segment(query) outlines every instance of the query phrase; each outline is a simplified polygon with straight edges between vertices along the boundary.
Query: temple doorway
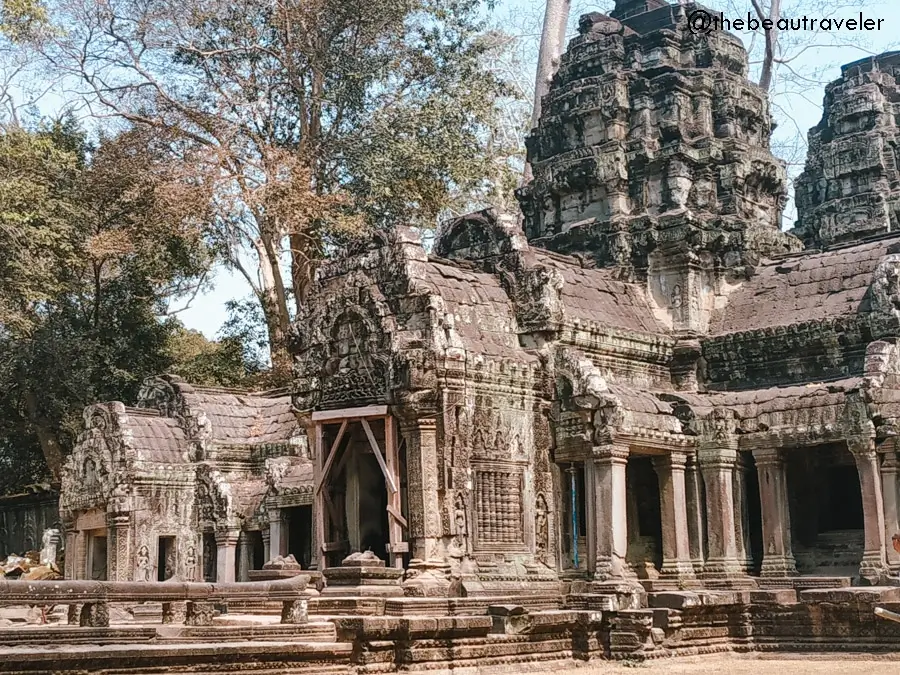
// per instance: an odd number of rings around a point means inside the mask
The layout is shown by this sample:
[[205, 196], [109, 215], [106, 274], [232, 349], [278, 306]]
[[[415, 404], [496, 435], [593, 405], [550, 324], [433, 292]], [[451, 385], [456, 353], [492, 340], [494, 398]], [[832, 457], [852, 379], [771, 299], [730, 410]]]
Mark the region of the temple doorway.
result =
[[750, 563], [750, 574], [759, 575], [761, 570], [763, 554], [763, 540], [761, 507], [758, 472], [752, 453], [745, 453], [743, 474], [745, 490], [742, 502], [746, 512], [744, 521], [747, 533], [745, 544], [748, 548]]
[[312, 558], [312, 507], [308, 505], [288, 508], [283, 510], [287, 532], [287, 553], [292, 555], [304, 569], [308, 569]]
[[203, 580], [206, 582], [215, 582], [217, 574], [217, 556], [218, 554], [216, 541], [214, 533], [210, 532], [203, 533]]
[[107, 580], [107, 541], [106, 530], [95, 530], [87, 532], [87, 548], [86, 571], [88, 579], [103, 581]]
[[836, 444], [808, 449], [786, 451], [785, 456], [789, 501], [793, 552], [798, 572], [823, 576], [857, 576], [864, 547], [864, 522], [861, 489], [858, 472], [853, 457], [846, 448]]
[[649, 456], [631, 455], [626, 468], [627, 516], [629, 538], [627, 560], [634, 568], [640, 578], [652, 577], [654, 571], [658, 573], [662, 567], [662, 525], [659, 482], [653, 464], [653, 458]]
[[160, 536], [158, 540], [157, 565], [157, 581], [165, 581], [175, 575], [175, 538], [170, 536]]
[[394, 420], [387, 412], [387, 406], [371, 406], [363, 408], [316, 412], [312, 415], [316, 426], [316, 450], [317, 476], [314, 507], [317, 546], [321, 552], [320, 569], [338, 565], [348, 553], [370, 551], [392, 566], [403, 567], [409, 548], [402, 532], [408, 527], [404, 513], [402, 456], [398, 446]]

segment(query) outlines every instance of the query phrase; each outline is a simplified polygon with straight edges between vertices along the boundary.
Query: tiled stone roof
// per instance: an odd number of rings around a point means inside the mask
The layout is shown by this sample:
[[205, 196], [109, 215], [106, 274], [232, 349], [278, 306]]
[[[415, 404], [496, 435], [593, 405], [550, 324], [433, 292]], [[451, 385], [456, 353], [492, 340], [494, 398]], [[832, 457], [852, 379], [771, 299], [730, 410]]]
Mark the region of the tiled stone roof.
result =
[[297, 429], [297, 420], [291, 409], [290, 396], [268, 397], [256, 394], [234, 392], [209, 388], [192, 387], [190, 392], [185, 386], [183, 393], [186, 401], [191, 408], [204, 411], [211, 424], [212, 436], [213, 440], [230, 443], [273, 443], [287, 441]]
[[561, 293], [567, 318], [599, 323], [615, 328], [652, 333], [659, 333], [665, 330], [652, 313], [644, 286], [623, 282], [613, 278], [614, 270], [607, 268], [594, 269], [581, 267], [573, 258], [571, 263], [565, 262], [562, 256], [551, 255], [534, 248], [535, 258], [542, 264], [558, 270], [565, 280]]
[[468, 270], [448, 262], [431, 260], [426, 266], [427, 282], [431, 285], [433, 292], [443, 299], [445, 312], [453, 316], [454, 330], [459, 336], [467, 351], [497, 357], [510, 357], [518, 359], [531, 359], [519, 346], [517, 325], [513, 306], [497, 277], [486, 273]]
[[129, 427], [133, 441], [133, 446], [138, 455], [139, 460], [169, 464], [184, 463], [188, 461], [189, 444], [177, 420], [170, 418], [147, 414], [147, 410], [127, 409], [128, 413]]
[[854, 246], [788, 257], [780, 260], [766, 261], [753, 277], [729, 295], [726, 307], [714, 315], [710, 326], [712, 335], [793, 324], [855, 314], [866, 310], [863, 302], [875, 269], [890, 246], [898, 243], [896, 236]]

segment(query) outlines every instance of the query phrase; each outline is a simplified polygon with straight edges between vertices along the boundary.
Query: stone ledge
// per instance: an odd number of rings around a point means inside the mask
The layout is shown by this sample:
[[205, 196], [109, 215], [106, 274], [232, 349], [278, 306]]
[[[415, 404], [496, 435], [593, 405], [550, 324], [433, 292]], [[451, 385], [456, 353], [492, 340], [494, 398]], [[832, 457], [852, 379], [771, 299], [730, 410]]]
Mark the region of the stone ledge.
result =
[[781, 605], [794, 604], [798, 602], [797, 592], [793, 589], [788, 588], [784, 589], [775, 589], [750, 591], [750, 602], [753, 604], [777, 604]]
[[871, 604], [885, 602], [900, 602], [900, 587], [857, 587], [834, 589], [812, 589], [800, 591], [799, 598], [801, 602], [812, 604], [825, 603], [851, 603], [862, 604], [867, 603]]

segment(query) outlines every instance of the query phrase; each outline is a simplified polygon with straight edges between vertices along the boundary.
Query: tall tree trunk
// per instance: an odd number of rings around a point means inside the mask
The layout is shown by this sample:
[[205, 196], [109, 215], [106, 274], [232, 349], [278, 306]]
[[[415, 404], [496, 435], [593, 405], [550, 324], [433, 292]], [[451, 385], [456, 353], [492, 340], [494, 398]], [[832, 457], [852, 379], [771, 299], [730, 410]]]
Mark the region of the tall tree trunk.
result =
[[276, 249], [273, 242], [260, 236], [254, 243], [259, 258], [260, 284], [259, 298], [266, 322], [269, 339], [273, 373], [278, 383], [283, 384], [289, 380], [291, 363], [287, 342], [290, 320], [284, 283]]
[[[571, 5], [571, 0], [547, 0], [539, 50], [534, 96], [534, 105], [531, 120], [531, 130], [537, 126], [540, 118], [542, 98], [548, 93], [551, 80], [559, 65], [559, 60], [564, 48], [565, 37]], [[530, 164], [526, 162], [523, 180], [526, 184], [533, 177]]]
[[53, 485], [59, 485], [61, 472], [64, 460], [64, 453], [56, 434], [52, 429], [47, 420], [41, 412], [39, 402], [34, 392], [26, 391], [24, 395], [24, 400], [29, 420], [34, 427], [47, 465], [50, 471]]
[[765, 31], [765, 51], [760, 75], [759, 86], [766, 91], [770, 90], [773, 77], [777, 45], [779, 36], [776, 25], [780, 17], [780, 10], [781, 0], [771, 0], [769, 11], [767, 16], [758, 0], [751, 0], [758, 17], [761, 20], [768, 19], [772, 21], [773, 26], [771, 30]]

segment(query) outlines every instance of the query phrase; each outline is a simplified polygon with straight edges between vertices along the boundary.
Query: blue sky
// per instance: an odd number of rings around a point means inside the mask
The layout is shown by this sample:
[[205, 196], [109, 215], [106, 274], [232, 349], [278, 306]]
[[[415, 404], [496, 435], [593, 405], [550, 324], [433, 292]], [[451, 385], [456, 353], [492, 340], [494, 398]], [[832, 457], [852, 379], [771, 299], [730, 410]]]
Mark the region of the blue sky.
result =
[[[799, 79], [775, 95], [773, 105], [779, 106], [781, 116], [787, 120], [778, 133], [785, 135], [803, 133], [820, 120], [824, 83], [839, 77], [841, 64], [853, 61], [872, 53], [895, 49], [900, 33], [900, 2], [895, 0], [884, 2], [858, 2], [865, 16], [882, 20], [882, 30], [861, 34], [844, 33], [820, 40], [828, 46], [797, 48], [791, 66], [802, 75]], [[225, 305], [229, 300], [249, 297], [250, 289], [239, 275], [220, 268], [214, 272], [212, 290], [196, 298], [190, 307], [178, 315], [186, 326], [203, 332], [207, 337], [214, 338], [226, 317]], [[497, 23], [512, 33], [533, 35], [539, 29], [543, 3], [520, 0], [506, 0], [499, 2], [495, 12]], [[784, 0], [784, 16], [790, 18], [817, 17], [822, 13], [811, 9], [813, 4], [823, 4], [817, 0]], [[708, 0], [704, 4], [724, 11], [727, 18], [745, 17], [751, 0]], [[608, 9], [610, 2], [581, 2], [574, 0], [571, 25], [576, 25], [578, 16], [587, 11]], [[837, 17], [856, 17], [859, 9], [850, 8], [836, 13]], [[737, 34], [747, 45], [754, 36], [747, 31]], [[795, 36], [802, 40], [807, 36]], [[843, 43], [837, 47], [834, 42]]]

